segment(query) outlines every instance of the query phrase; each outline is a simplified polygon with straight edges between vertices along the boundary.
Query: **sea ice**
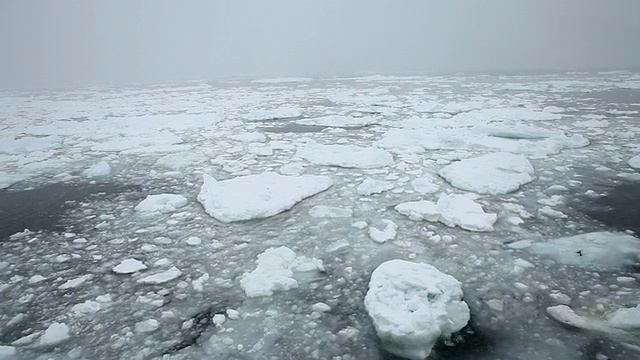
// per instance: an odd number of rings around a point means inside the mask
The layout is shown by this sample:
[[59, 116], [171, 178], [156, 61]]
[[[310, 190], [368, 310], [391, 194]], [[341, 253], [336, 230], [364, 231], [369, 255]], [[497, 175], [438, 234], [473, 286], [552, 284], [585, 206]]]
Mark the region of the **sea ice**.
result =
[[437, 173], [454, 186], [461, 189], [484, 194], [505, 194], [516, 190], [522, 185], [530, 182], [534, 180], [534, 168], [524, 155], [517, 155], [509, 153], [491, 153], [476, 158], [466, 159], [446, 166]]
[[0, 345], [0, 360], [11, 360], [16, 359], [16, 351], [15, 347], [11, 346]]
[[135, 332], [140, 333], [149, 333], [153, 332], [159, 328], [159, 323], [157, 320], [153, 319], [149, 319], [136, 323], [134, 328]]
[[420, 194], [428, 194], [437, 192], [440, 186], [434, 183], [434, 179], [428, 175], [423, 177], [417, 178], [411, 181], [411, 185], [414, 190], [415, 191]]
[[311, 125], [332, 127], [345, 128], [354, 128], [366, 126], [370, 125], [374, 123], [374, 119], [370, 117], [355, 117], [339, 115], [329, 115], [321, 117], [302, 119], [294, 121], [298, 124], [305, 125]]
[[322, 205], [318, 205], [310, 209], [309, 215], [314, 218], [347, 218], [353, 216], [353, 212], [351, 209], [338, 207], [328, 206]]
[[172, 212], [179, 208], [186, 206], [189, 201], [184, 196], [172, 194], [160, 194], [156, 195], [149, 195], [133, 209], [136, 211], [146, 213], [167, 213]]
[[248, 121], [263, 121], [283, 119], [294, 118], [302, 116], [302, 113], [298, 109], [290, 107], [283, 106], [275, 109], [267, 109], [253, 110], [243, 117]]
[[270, 248], [258, 255], [256, 262], [257, 266], [253, 272], [244, 273], [240, 279], [240, 285], [248, 297], [267, 296], [272, 295], [274, 291], [285, 291], [298, 287], [298, 282], [293, 277], [295, 271], [325, 270], [321, 262], [316, 259], [309, 259], [305, 257], [297, 257], [294, 251], [286, 247], [282, 246], [277, 248]]
[[101, 161], [87, 169], [88, 170], [83, 171], [83, 175], [90, 178], [103, 177], [109, 176], [111, 172], [111, 168], [109, 164], [105, 161]]
[[617, 328], [626, 329], [636, 329], [640, 328], [640, 305], [633, 308], [623, 308], [619, 309], [612, 313], [607, 316], [607, 320], [610, 325]]
[[89, 274], [84, 275], [67, 281], [63, 284], [58, 287], [58, 289], [64, 290], [78, 287], [87, 281], [93, 278], [93, 275]]
[[360, 147], [352, 145], [323, 145], [315, 143], [310, 143], [298, 149], [295, 157], [303, 158], [316, 165], [322, 165], [335, 166], [349, 168], [375, 168], [389, 166], [394, 163], [392, 155], [387, 151], [374, 147]]
[[442, 193], [436, 203], [429, 201], [419, 201], [403, 203], [396, 206], [395, 210], [404, 215], [414, 220], [424, 220], [432, 222], [438, 221], [450, 227], [458, 226], [464, 229], [472, 231], [493, 231], [493, 225], [497, 219], [497, 215], [492, 213], [485, 213], [481, 205], [475, 202], [471, 199], [463, 195], [447, 194]]
[[168, 270], [154, 274], [137, 280], [137, 283], [146, 284], [160, 284], [168, 282], [178, 278], [183, 274], [179, 269], [174, 266]]
[[628, 160], [628, 165], [634, 168], [639, 169], [640, 169], [640, 154], [638, 155], [637, 155]]
[[451, 276], [441, 272], [431, 265], [400, 260], [391, 260], [382, 264], [372, 273], [367, 294], [364, 301], [365, 308], [372, 320], [378, 336], [386, 350], [396, 355], [410, 359], [424, 359], [431, 353], [431, 349], [439, 338], [447, 337], [465, 327], [470, 318], [470, 312], [466, 303], [462, 300], [463, 294], [460, 282]]
[[56, 323], [58, 322], [52, 324], [45, 330], [44, 334], [40, 337], [39, 341], [39, 345], [48, 347], [57, 345], [67, 340], [71, 337], [68, 326], [63, 323]]
[[76, 304], [71, 308], [71, 311], [77, 314], [92, 314], [100, 310], [102, 305], [98, 302], [90, 300], [89, 300], [82, 303]]
[[147, 266], [142, 262], [138, 260], [134, 259], [126, 259], [121, 261], [119, 265], [115, 266], [112, 271], [119, 274], [129, 274], [137, 272], [143, 270], [147, 269]]
[[560, 263], [570, 265], [585, 267], [618, 268], [624, 266], [629, 266], [637, 263], [640, 259], [640, 240], [630, 235], [623, 233], [599, 232], [589, 233], [555, 239], [544, 243], [534, 243], [527, 249], [536, 254], [550, 258]]
[[387, 191], [393, 188], [395, 186], [391, 183], [386, 181], [376, 180], [371, 178], [367, 178], [360, 184], [359, 184], [356, 190], [359, 195], [366, 195], [379, 194], [383, 192]]
[[333, 183], [330, 177], [309, 175], [295, 176], [286, 176], [271, 172], [265, 172], [261, 174], [244, 176], [222, 181], [218, 181], [208, 175], [203, 176], [203, 184], [197, 198], [209, 215], [224, 223], [269, 217], [290, 209], [297, 203], [306, 198], [328, 189]]

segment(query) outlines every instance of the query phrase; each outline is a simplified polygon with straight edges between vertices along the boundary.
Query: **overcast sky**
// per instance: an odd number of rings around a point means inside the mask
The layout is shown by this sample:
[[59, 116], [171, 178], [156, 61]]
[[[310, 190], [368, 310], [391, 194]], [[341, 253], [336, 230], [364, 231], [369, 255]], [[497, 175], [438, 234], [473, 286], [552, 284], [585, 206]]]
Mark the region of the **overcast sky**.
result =
[[145, 0], [0, 0], [0, 88], [68, 86], [117, 83], [153, 82], [230, 77], [316, 76], [379, 73], [540, 70], [549, 69], [614, 69], [640, 67], [640, 0], [316, 0], [219, 0], [185, 1]]

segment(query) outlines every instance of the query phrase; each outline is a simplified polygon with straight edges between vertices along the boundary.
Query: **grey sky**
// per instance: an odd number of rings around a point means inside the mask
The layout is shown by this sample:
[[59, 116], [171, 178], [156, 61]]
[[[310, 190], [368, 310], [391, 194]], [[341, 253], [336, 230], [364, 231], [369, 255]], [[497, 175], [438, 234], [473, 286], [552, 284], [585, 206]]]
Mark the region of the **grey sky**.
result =
[[0, 0], [0, 87], [64, 86], [113, 83], [152, 82], [242, 76], [250, 77], [379, 73], [518, 70], [541, 69], [631, 68], [640, 66], [640, 0], [387, 0], [285, 0], [265, 1], [229, 0], [225, 1], [105, 0], [48, 0], [42, 1]]

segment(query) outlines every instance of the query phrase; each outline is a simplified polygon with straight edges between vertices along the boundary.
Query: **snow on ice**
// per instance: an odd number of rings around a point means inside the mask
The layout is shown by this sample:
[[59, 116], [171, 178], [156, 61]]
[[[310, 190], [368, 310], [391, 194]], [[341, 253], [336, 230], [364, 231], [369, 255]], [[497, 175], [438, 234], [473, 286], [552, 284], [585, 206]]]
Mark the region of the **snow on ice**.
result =
[[317, 205], [310, 209], [309, 215], [314, 218], [348, 218], [353, 216], [353, 212], [351, 209], [345, 208], [322, 205]]
[[638, 155], [637, 155], [628, 160], [629, 167], [630, 166], [634, 168], [639, 169], [640, 169], [640, 154]]
[[442, 193], [439, 197], [436, 203], [429, 201], [419, 201], [403, 203], [396, 206], [395, 210], [413, 220], [424, 220], [432, 222], [441, 222], [446, 225], [451, 227], [458, 226], [466, 230], [475, 231], [493, 231], [493, 225], [497, 219], [497, 215], [492, 213], [485, 213], [481, 205], [464, 195], [446, 194]]
[[376, 121], [370, 117], [355, 117], [339, 115], [329, 115], [321, 117], [301, 119], [294, 122], [301, 125], [311, 125], [332, 127], [343, 128], [354, 128], [366, 126], [373, 124]]
[[361, 147], [353, 145], [323, 145], [315, 143], [310, 143], [298, 149], [295, 157], [303, 158], [316, 165], [322, 165], [335, 166], [349, 168], [378, 168], [392, 165], [394, 163], [392, 155], [387, 151], [374, 147]]
[[182, 272], [175, 266], [165, 271], [161, 272], [148, 276], [138, 279], [137, 282], [143, 284], [162, 284], [176, 279], [182, 275]]
[[105, 161], [101, 161], [83, 172], [83, 175], [90, 178], [103, 177], [109, 176], [111, 172], [111, 168], [109, 164]]
[[517, 155], [509, 153], [491, 153], [474, 158], [462, 160], [458, 162], [448, 165], [441, 169], [438, 174], [454, 186], [460, 189], [471, 191], [482, 194], [505, 194], [517, 190], [520, 186], [528, 183], [534, 180], [534, 169], [530, 162], [522, 155]]
[[278, 120], [283, 119], [296, 118], [302, 116], [301, 110], [295, 108], [283, 106], [275, 109], [267, 109], [253, 110], [243, 117], [248, 121], [252, 121], [256, 122], [261, 121]]
[[138, 260], [130, 258], [132, 259], [127, 259], [123, 260], [116, 266], [111, 270], [114, 272], [120, 274], [131, 274], [143, 270], [147, 269], [147, 266], [142, 262]]
[[238, 177], [227, 180], [219, 181], [208, 175], [203, 175], [203, 184], [197, 198], [209, 215], [224, 223], [270, 217], [290, 209], [297, 203], [306, 198], [326, 190], [334, 184], [330, 177], [309, 175], [295, 176], [286, 176], [271, 172], [265, 172], [261, 174]]
[[71, 338], [70, 331], [67, 325], [63, 323], [53, 323], [45, 330], [43, 334], [40, 338], [38, 344], [45, 347], [54, 346], [58, 345], [66, 341]]
[[379, 194], [389, 190], [393, 188], [394, 184], [390, 182], [380, 180], [376, 180], [371, 178], [367, 178], [356, 188], [356, 192], [360, 195], [366, 196], [368, 195]]
[[372, 320], [377, 334], [386, 350], [396, 355], [410, 359], [423, 359], [427, 357], [438, 339], [447, 337], [463, 328], [470, 319], [469, 306], [462, 300], [463, 294], [460, 282], [451, 276], [441, 272], [431, 265], [400, 260], [390, 260], [377, 267], [372, 274], [364, 302], [365, 308]]

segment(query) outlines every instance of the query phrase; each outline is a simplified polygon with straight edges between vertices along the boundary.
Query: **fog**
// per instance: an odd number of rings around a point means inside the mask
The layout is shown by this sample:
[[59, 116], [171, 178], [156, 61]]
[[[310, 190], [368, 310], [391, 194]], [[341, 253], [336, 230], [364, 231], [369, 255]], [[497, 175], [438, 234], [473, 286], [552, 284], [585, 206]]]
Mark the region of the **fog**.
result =
[[640, 1], [632, 0], [503, 1], [428, 0], [380, 1], [376, 0], [274, 1], [101, 1], [16, 1], [0, 0], [0, 88], [48, 87], [173, 81], [235, 77], [322, 76], [372, 73], [439, 73], [465, 71], [479, 72], [548, 70], [623, 69], [640, 66], [640, 42], [636, 40], [640, 31]]

